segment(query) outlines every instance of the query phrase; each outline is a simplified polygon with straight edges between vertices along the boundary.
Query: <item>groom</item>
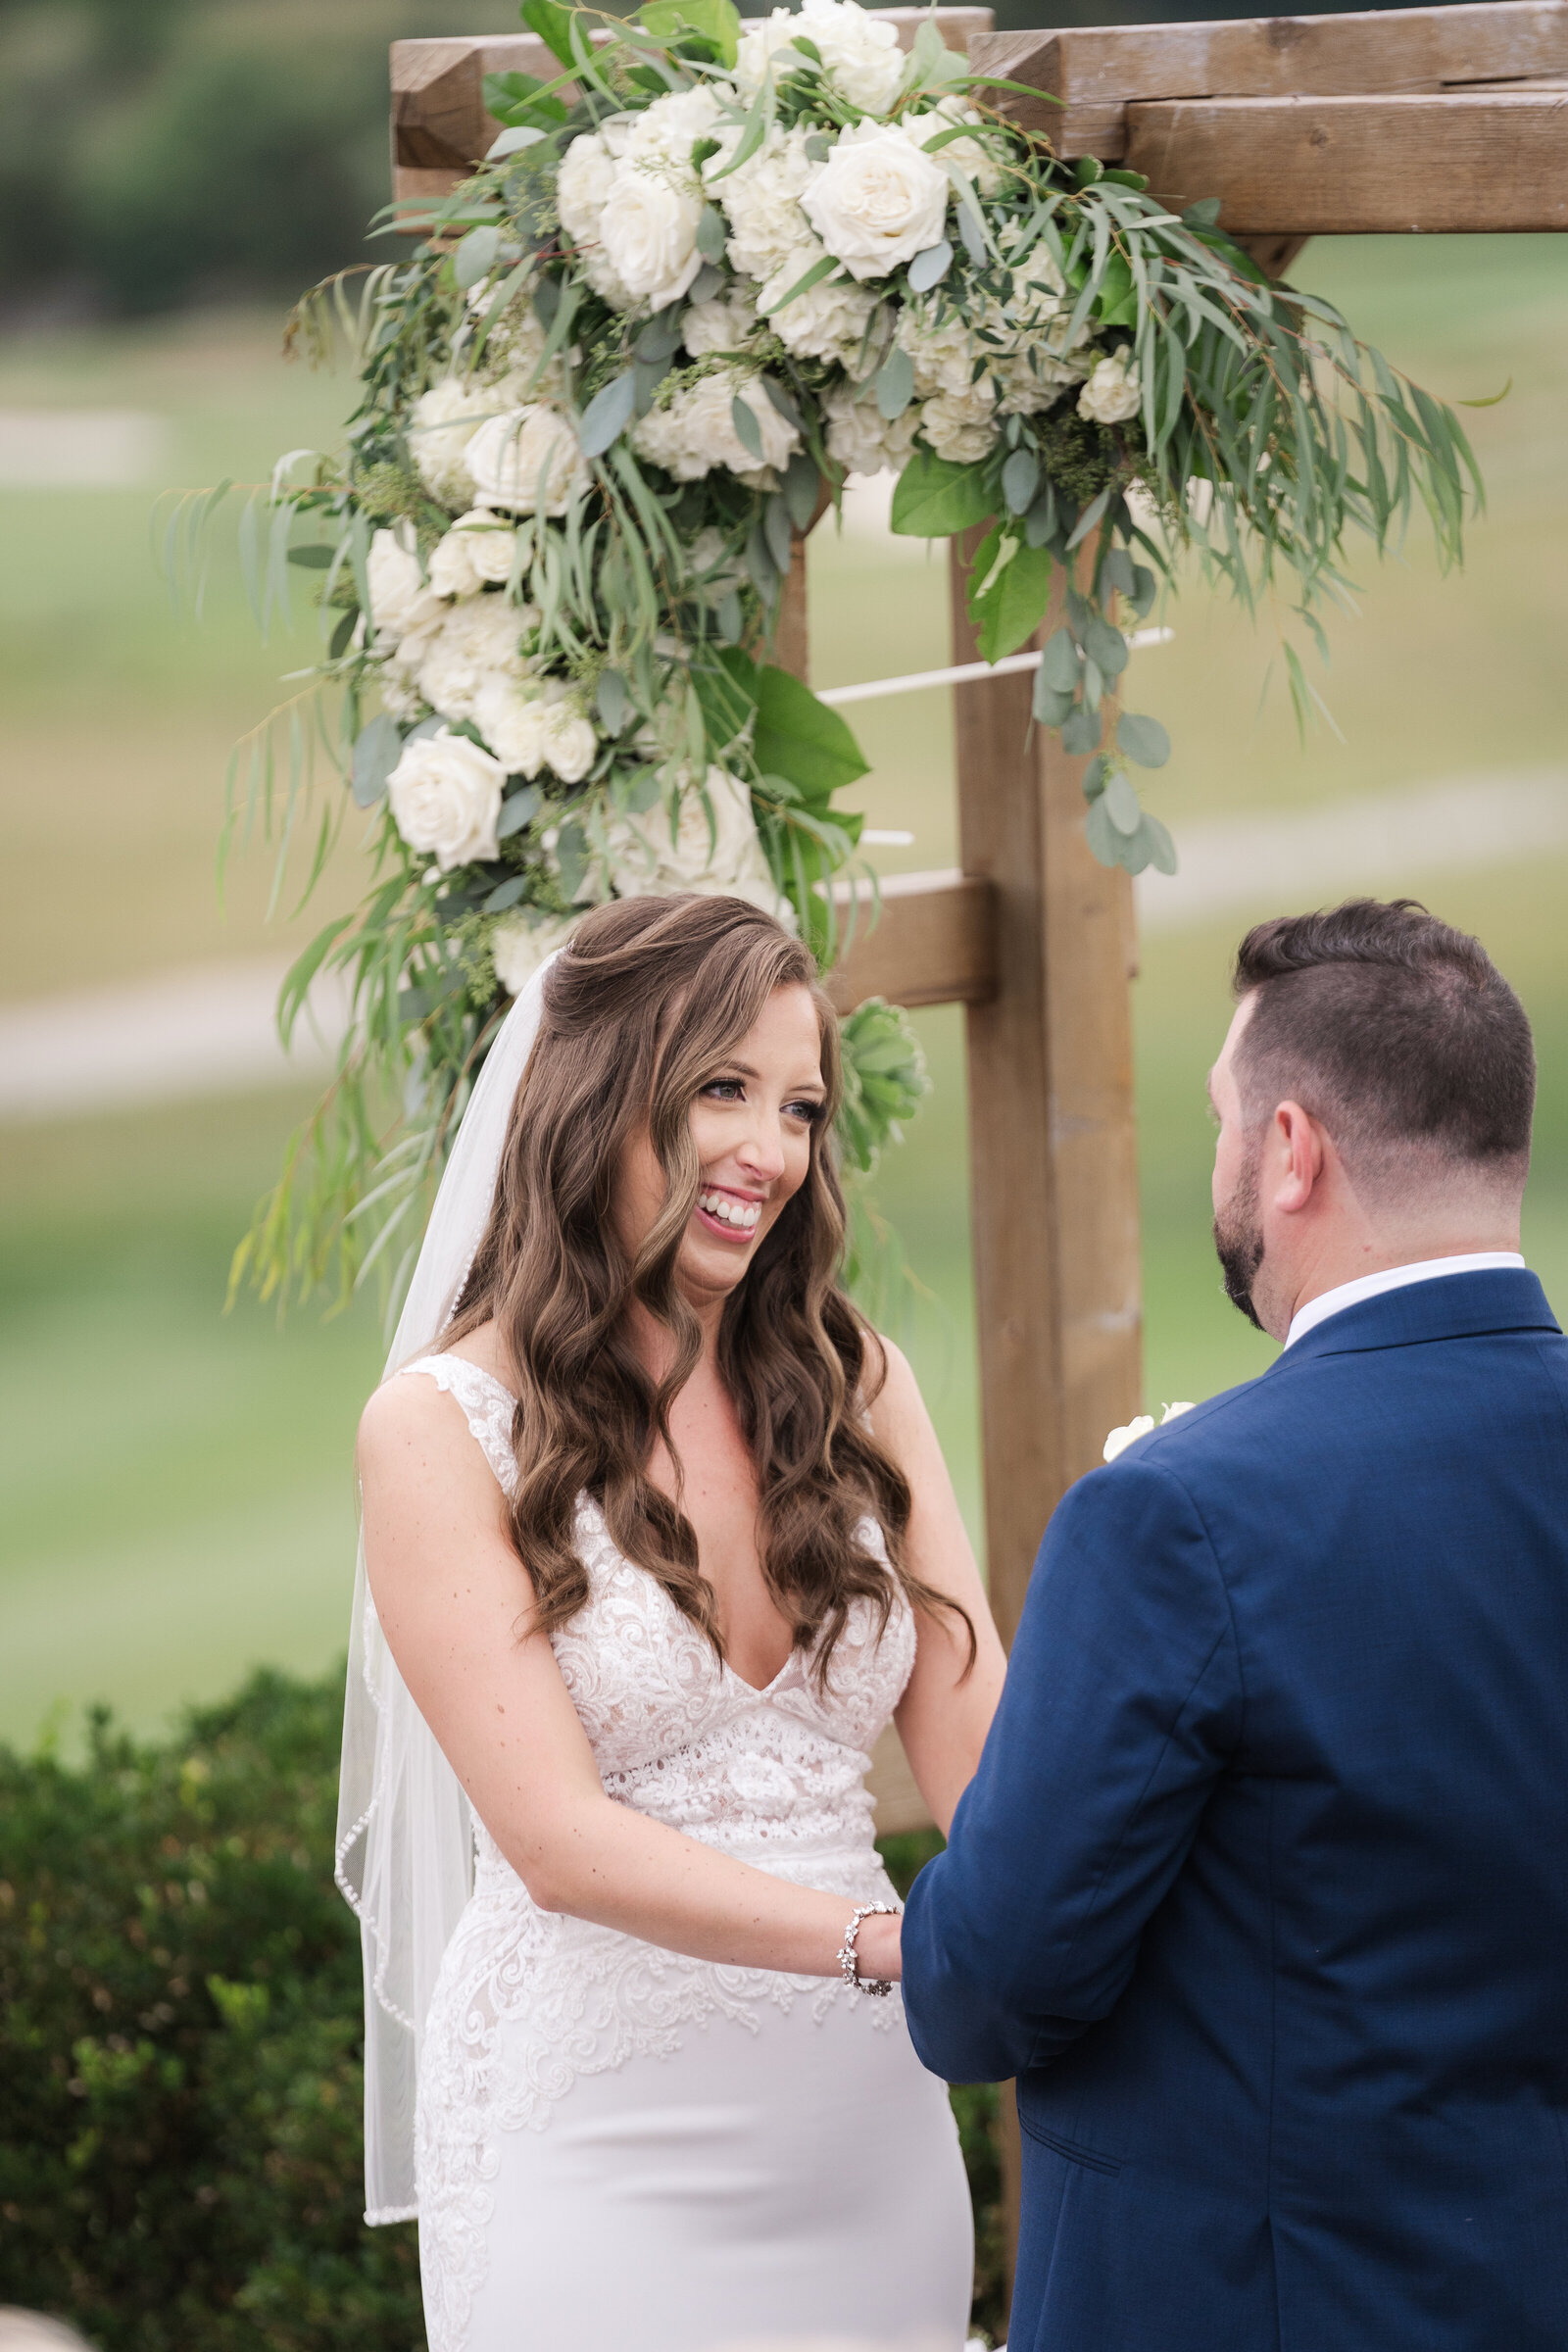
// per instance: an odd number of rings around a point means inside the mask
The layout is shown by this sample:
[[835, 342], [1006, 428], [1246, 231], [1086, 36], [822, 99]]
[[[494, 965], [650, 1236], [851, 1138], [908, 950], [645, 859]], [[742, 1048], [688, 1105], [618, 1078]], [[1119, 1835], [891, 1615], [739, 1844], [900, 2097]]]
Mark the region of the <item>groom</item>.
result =
[[1230, 1298], [1285, 1348], [1267, 1374], [1142, 1439], [1064, 1497], [1039, 1555], [996, 1724], [944, 1853], [914, 1883], [903, 1933], [906, 2006], [922, 2060], [951, 2081], [1016, 2078], [1023, 2149], [1022, 2230], [1008, 2352], [1561, 2352], [1568, 2343], [1568, 1348], [1517, 1248], [1535, 1080], [1527, 1017], [1481, 947], [1411, 904], [1358, 903], [1255, 928], [1239, 950], [1236, 1014], [1213, 1073], [1215, 1238]]

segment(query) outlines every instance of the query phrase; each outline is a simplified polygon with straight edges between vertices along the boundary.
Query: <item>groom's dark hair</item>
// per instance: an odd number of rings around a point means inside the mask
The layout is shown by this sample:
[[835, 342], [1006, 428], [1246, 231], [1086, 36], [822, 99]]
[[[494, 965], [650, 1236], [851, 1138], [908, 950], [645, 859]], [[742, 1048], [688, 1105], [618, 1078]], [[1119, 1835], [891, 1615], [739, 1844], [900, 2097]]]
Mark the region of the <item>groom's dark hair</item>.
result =
[[1262, 922], [1248, 934], [1237, 953], [1234, 993], [1253, 1002], [1234, 1061], [1249, 1125], [1267, 1118], [1278, 1102], [1291, 1098], [1323, 1123], [1349, 1164], [1394, 1177], [1415, 1148], [1449, 1165], [1461, 1163], [1504, 1177], [1528, 1164], [1536, 1077], [1532, 1031], [1519, 1000], [1477, 940], [1442, 922], [1417, 902], [1358, 899], [1325, 911]]

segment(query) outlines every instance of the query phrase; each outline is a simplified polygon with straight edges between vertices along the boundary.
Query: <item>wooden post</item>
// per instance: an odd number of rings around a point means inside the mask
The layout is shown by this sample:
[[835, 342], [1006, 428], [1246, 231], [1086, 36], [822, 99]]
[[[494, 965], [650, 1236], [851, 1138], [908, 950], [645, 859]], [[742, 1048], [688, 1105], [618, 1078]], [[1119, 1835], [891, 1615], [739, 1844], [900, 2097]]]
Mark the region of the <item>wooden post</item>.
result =
[[[1141, 1339], [1136, 1150], [1128, 980], [1132, 974], [1133, 916], [1129, 876], [1098, 866], [1083, 836], [1082, 763], [1030, 722], [1031, 678], [1014, 674], [955, 690], [960, 856], [964, 873], [989, 878], [994, 894], [997, 995], [966, 1008], [971, 1191], [990, 1600], [1004, 1641], [1011, 1643], [1043, 1529], [1065, 1488], [1100, 1460], [1105, 1432], [1140, 1409]], [[1021, 2159], [1015, 2102], [1004, 2084], [999, 2116], [1010, 2283], [1018, 2230]], [[954, 662], [977, 658], [964, 596], [970, 542], [951, 550]], [[1062, 586], [1059, 582], [1042, 634], [1060, 625]]]

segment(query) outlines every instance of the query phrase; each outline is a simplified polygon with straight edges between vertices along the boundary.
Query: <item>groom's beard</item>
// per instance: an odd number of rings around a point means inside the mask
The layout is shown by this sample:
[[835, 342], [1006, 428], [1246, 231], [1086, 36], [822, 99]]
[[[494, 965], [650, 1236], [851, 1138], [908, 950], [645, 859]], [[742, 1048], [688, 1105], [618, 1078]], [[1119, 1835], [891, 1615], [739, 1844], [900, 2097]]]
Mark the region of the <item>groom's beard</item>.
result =
[[1258, 1214], [1258, 1166], [1256, 1156], [1251, 1157], [1224, 1209], [1214, 1215], [1213, 1241], [1221, 1268], [1226, 1296], [1257, 1330], [1265, 1329], [1252, 1302], [1252, 1289], [1263, 1260], [1265, 1244]]

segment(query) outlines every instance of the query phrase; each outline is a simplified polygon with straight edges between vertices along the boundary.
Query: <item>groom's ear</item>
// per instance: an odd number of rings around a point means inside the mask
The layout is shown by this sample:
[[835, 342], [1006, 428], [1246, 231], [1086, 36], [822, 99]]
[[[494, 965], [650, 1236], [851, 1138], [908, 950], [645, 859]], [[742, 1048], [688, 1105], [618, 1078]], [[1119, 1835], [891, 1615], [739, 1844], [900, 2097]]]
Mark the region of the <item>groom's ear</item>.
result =
[[1306, 1208], [1323, 1177], [1331, 1147], [1321, 1124], [1293, 1100], [1287, 1100], [1276, 1106], [1270, 1122], [1264, 1171], [1264, 1192], [1283, 1214], [1297, 1214]]

